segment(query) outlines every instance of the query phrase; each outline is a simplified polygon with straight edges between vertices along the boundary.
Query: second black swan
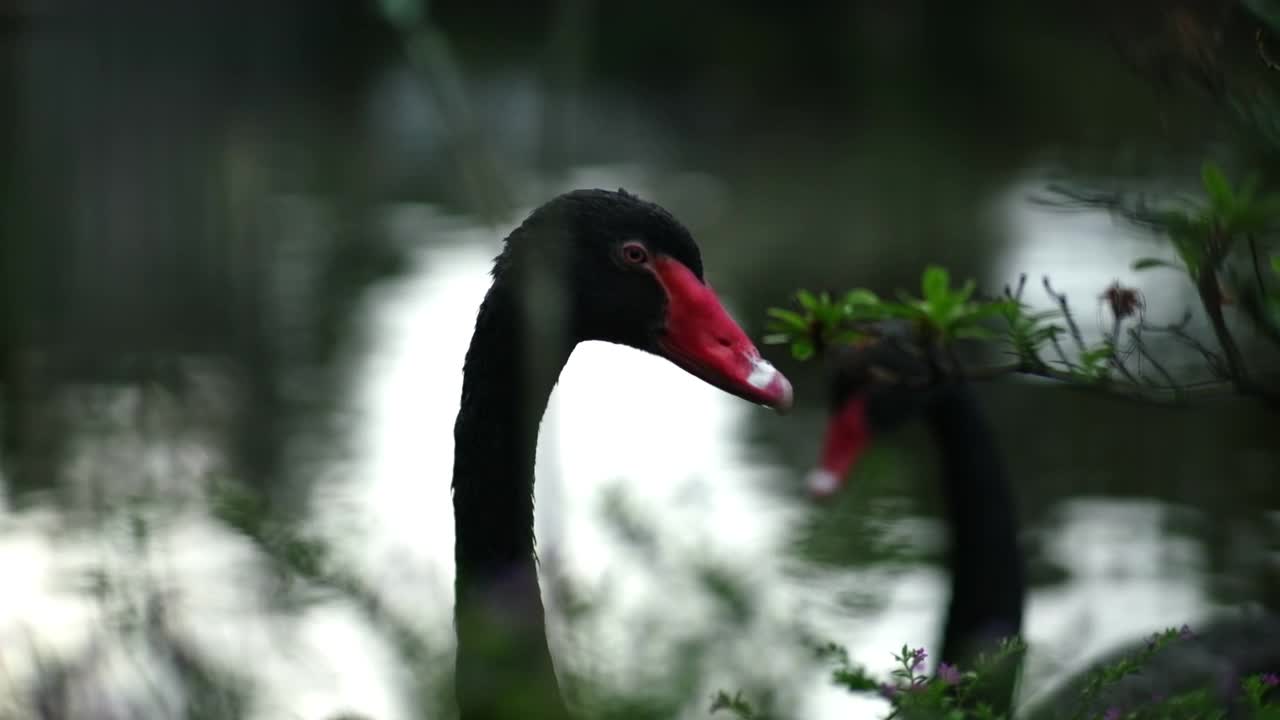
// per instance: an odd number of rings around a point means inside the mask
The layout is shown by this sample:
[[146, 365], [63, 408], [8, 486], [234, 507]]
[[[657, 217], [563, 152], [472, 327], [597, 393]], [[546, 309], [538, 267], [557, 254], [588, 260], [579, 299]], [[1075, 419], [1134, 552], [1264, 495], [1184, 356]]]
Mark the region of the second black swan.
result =
[[[946, 522], [950, 535], [949, 568], [953, 577], [938, 660], [967, 670], [979, 653], [994, 651], [1001, 639], [1022, 633], [1026, 586], [1024, 559], [1019, 544], [1015, 502], [995, 435], [968, 384], [941, 371], [909, 336], [891, 330], [859, 345], [836, 349], [830, 357], [829, 416], [819, 464], [806, 479], [810, 493], [825, 498], [839, 491], [852, 467], [878, 437], [891, 432], [917, 416], [924, 420], [938, 449]], [[997, 709], [1006, 710], [1012, 705], [1017, 673], [1017, 660], [998, 670], [984, 687], [983, 698]]]

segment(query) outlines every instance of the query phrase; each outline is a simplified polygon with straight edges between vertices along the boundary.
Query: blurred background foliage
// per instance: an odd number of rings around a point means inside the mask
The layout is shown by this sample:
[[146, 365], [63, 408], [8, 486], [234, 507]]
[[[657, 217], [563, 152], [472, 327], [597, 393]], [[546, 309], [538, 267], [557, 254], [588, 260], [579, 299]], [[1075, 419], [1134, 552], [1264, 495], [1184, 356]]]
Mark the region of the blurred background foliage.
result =
[[[104, 640], [41, 641], [66, 619], [0, 603], [5, 663], [26, 662], [0, 689], [16, 717], [90, 717], [106, 696], [153, 698], [122, 717], [323, 717], [254, 701], [253, 667], [228, 667], [168, 622], [167, 584], [148, 573], [165, 553], [147, 542], [197, 514], [249, 544], [221, 581], [265, 618], [287, 617], [316, 596], [347, 602], [398, 659], [383, 679], [402, 700], [386, 717], [449, 716], [449, 645], [433, 645], [405, 607], [451, 608], [451, 596], [414, 597], [412, 586], [379, 585], [351, 563], [363, 553], [360, 533], [315, 529], [316, 517], [345, 513], [324, 490], [332, 483], [357, 485], [354, 436], [369, 416], [355, 409], [387, 331], [375, 316], [391, 287], [434, 272], [423, 253], [463, 241], [488, 249], [522, 213], [566, 186], [624, 184], [667, 206], [695, 230], [717, 287], [755, 338], [764, 332], [764, 311], [803, 287], [824, 290], [917, 288], [923, 266], [937, 263], [993, 292], [1022, 272], [1079, 278], [1096, 295], [1132, 261], [1078, 240], [1079, 229], [1029, 238], [1011, 218], [1046, 181], [1107, 192], [1114, 204], [1198, 188], [1205, 159], [1274, 188], [1280, 165], [1280, 10], [1271, 2], [931, 2], [426, 2], [0, 0], [0, 422], [6, 553], [36, 557], [22, 538], [37, 535], [52, 544], [42, 563], [95, 568], [69, 592], [91, 599]], [[1273, 411], [1232, 398], [1178, 412], [1025, 383], [993, 383], [981, 392], [1010, 456], [1036, 589], [1051, 594], [1082, 586], [1057, 550], [1094, 522], [1118, 542], [1155, 527], [1157, 575], [1204, 591], [1198, 608], [1280, 605], [1280, 454]], [[852, 619], [892, 606], [891, 577], [943, 562], [929, 529], [939, 509], [919, 431], [886, 442], [859, 471], [856, 487], [821, 510], [804, 505], [796, 478], [814, 459], [824, 411], [821, 368], [776, 357], [801, 391], [794, 418], [750, 416], [730, 442], [750, 462], [777, 470], [767, 481], [724, 479], [797, 515], [778, 551], [799, 570], [787, 580]], [[665, 582], [687, 573], [717, 617], [659, 649], [601, 645], [590, 654], [607, 659], [624, 647], [659, 677], [622, 680], [578, 662], [571, 669], [616, 717], [662, 717], [707, 707], [707, 687], [727, 678], [774, 700], [782, 717], [809, 691], [788, 654], [766, 663], [759, 654], [809, 633], [802, 618], [763, 641], [742, 628], [774, 621], [749, 609], [760, 588], [739, 587], [723, 559], [679, 553], [660, 561], [633, 550]], [[598, 615], [571, 573], [563, 577], [564, 615], [575, 629], [619, 621]], [[625, 493], [591, 510], [625, 531], [615, 550], [643, 543], [645, 519], [624, 522]], [[104, 670], [116, 653], [147, 658], [139, 675], [160, 678], [141, 695]], [[1195, 296], [1171, 273], [1144, 287], [1174, 319]], [[406, 390], [398, 402], [450, 411], [455, 398]], [[141, 564], [80, 558], [84, 545], [107, 544]], [[879, 572], [848, 583], [812, 579], [844, 568]], [[1245, 334], [1243, 351], [1264, 365], [1263, 345]], [[1035, 667], [1046, 672], [1073, 650], [1062, 646]], [[441, 316], [423, 315], [414, 326], [429, 338]], [[1090, 318], [1092, 295], [1073, 298]], [[437, 309], [470, 319], [470, 306]]]

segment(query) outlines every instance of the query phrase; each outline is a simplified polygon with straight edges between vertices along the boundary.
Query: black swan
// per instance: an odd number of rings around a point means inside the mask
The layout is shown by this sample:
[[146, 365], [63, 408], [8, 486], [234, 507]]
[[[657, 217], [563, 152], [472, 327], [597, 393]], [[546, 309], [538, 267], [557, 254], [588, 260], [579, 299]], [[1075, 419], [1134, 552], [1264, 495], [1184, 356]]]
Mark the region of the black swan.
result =
[[[964, 667], [976, 653], [989, 650], [999, 638], [1021, 632], [1026, 591], [1024, 561], [1017, 542], [1014, 504], [993, 434], [966, 383], [946, 378], [895, 326], [887, 334], [855, 347], [840, 348], [831, 354], [830, 415], [819, 466], [808, 476], [809, 491], [822, 499], [839, 492], [847, 474], [875, 436], [898, 427], [917, 414], [923, 414], [940, 449], [951, 542], [952, 594], [945, 623], [939, 660]], [[1084, 708], [1084, 717], [1099, 717], [1112, 708], [1124, 713], [1161, 699], [1204, 688], [1228, 708], [1228, 717], [1246, 717], [1240, 702], [1240, 681], [1250, 674], [1280, 672], [1280, 615], [1271, 607], [1207, 619], [1153, 658], [1142, 673], [1128, 677], [1103, 691]], [[1046, 720], [1078, 716], [1080, 691], [1093, 670], [1142, 650], [1143, 639], [1118, 647], [1032, 702], [1019, 716]], [[1012, 664], [981, 689], [981, 697], [1000, 713], [1012, 711], [1018, 667]]]
[[[890, 432], [915, 416], [923, 416], [939, 449], [947, 524], [950, 531], [951, 594], [938, 661], [968, 669], [979, 653], [992, 651], [1002, 638], [1021, 634], [1026, 590], [1024, 559], [1019, 546], [1015, 504], [994, 434], [967, 383], [949, 376], [932, 363], [909, 337], [891, 329], [867, 342], [837, 349], [830, 355], [829, 395], [830, 413], [819, 464], [806, 479], [810, 493], [825, 498], [840, 490], [846, 475], [877, 434]], [[1011, 707], [1020, 659], [1011, 658], [1009, 668], [999, 668], [981, 689], [983, 698], [999, 710]]]
[[[545, 619], [536, 572], [533, 502], [535, 446], [542, 414], [563, 365], [578, 342], [592, 339], [622, 344], [663, 357], [710, 384], [749, 401], [784, 411], [792, 405], [792, 386], [761, 355], [704, 281], [701, 254], [688, 230], [663, 208], [622, 191], [578, 190], [558, 196], [535, 210], [508, 236], [492, 270], [493, 282], [480, 307], [465, 364], [460, 408], [455, 425], [455, 458], [452, 484], [455, 521], [457, 667], [455, 685], [461, 720], [571, 718], [560, 692], [545, 636]], [[654, 452], [644, 437], [635, 437], [636, 452]]]

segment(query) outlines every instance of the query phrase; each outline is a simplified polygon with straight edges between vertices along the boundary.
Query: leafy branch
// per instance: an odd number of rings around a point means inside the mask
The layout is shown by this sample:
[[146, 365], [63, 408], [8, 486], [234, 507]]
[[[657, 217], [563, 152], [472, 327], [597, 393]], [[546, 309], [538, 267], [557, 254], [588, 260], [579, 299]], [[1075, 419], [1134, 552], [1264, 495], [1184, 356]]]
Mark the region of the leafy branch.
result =
[[[975, 658], [972, 668], [961, 668], [942, 661], [931, 675], [924, 669], [928, 654], [924, 648], [903, 647], [893, 655], [896, 665], [882, 681], [849, 659], [846, 649], [832, 642], [818, 649], [818, 658], [832, 665], [831, 683], [852, 693], [877, 694], [891, 704], [886, 719], [1000, 720], [1022, 714], [1023, 708], [992, 707], [982, 690], [993, 685], [1004, 688], [1007, 675], [1018, 674], [1028, 646], [1020, 638], [1009, 638]], [[1186, 625], [1152, 634], [1141, 650], [1092, 671], [1074, 691], [1065, 707], [1053, 706], [1056, 715], [1074, 720], [1132, 720], [1219, 719], [1227, 717], [1225, 703], [1235, 701], [1241, 704], [1245, 717], [1270, 720], [1280, 717], [1280, 677], [1275, 673], [1254, 674], [1243, 678], [1230, 697], [1216, 696], [1206, 688], [1175, 693], [1169, 696], [1153, 695], [1148, 701], [1131, 705], [1119, 703], [1111, 694], [1127, 678], [1144, 673], [1154, 658], [1174, 644], [1195, 636]], [[710, 713], [726, 712], [739, 720], [765, 720], [741, 691], [731, 695], [721, 690], [712, 700]]]
[[973, 298], [976, 283], [970, 280], [958, 288], [953, 288], [946, 268], [930, 265], [922, 274], [920, 298], [899, 291], [899, 301], [884, 300], [868, 289], [854, 289], [836, 300], [827, 292], [816, 294], [802, 289], [795, 294], [799, 309], [769, 308], [769, 333], [763, 341], [770, 344], [789, 344], [793, 355], [802, 361], [833, 346], [859, 341], [876, 334], [875, 325], [885, 321], [905, 321], [925, 338], [931, 348], [946, 350], [957, 339], [989, 339], [996, 336], [983, 324], [985, 320], [1007, 311], [1006, 301], [981, 301]]
[[[767, 343], [789, 345], [792, 355], [802, 361], [833, 347], [860, 342], [884, 333], [884, 321], [905, 321], [935, 370], [953, 376], [987, 379], [1015, 373], [1059, 381], [1073, 386], [1150, 402], [1181, 404], [1198, 395], [1230, 393], [1256, 398], [1280, 408], [1280, 388], [1261, 382], [1247, 363], [1225, 315], [1234, 307], [1280, 350], [1280, 253], [1263, 262], [1260, 241], [1280, 230], [1280, 194], [1261, 193], [1256, 175], [1233, 187], [1217, 167], [1206, 163], [1201, 176], [1202, 196], [1156, 207], [1141, 198], [1136, 203], [1121, 196], [1059, 189], [1058, 208], [1105, 207], [1139, 226], [1159, 231], [1174, 248], [1179, 262], [1149, 257], [1134, 260], [1132, 270], [1172, 269], [1191, 281], [1213, 333], [1214, 349], [1188, 331], [1195, 313], [1188, 308], [1177, 323], [1158, 324], [1147, 321], [1147, 302], [1137, 290], [1114, 282], [1097, 296], [1110, 318], [1098, 343], [1088, 343], [1066, 295], [1056, 290], [1047, 275], [1042, 278], [1043, 288], [1054, 308], [1035, 312], [1024, 300], [1026, 276], [994, 298], [979, 299], [972, 279], [955, 288], [946, 269], [931, 265], [923, 271], [920, 298], [900, 292], [895, 302], [862, 288], [838, 296], [801, 290], [796, 293], [796, 308], [770, 308]], [[1168, 362], [1155, 355], [1148, 340], [1163, 335], [1204, 361], [1204, 377], [1193, 381], [1177, 379]], [[957, 358], [953, 348], [960, 340], [996, 340], [1011, 362], [985, 367], [965, 367]], [[1247, 264], [1251, 272], [1233, 274], [1231, 262]], [[1230, 292], [1223, 284], [1224, 277], [1236, 278]]]

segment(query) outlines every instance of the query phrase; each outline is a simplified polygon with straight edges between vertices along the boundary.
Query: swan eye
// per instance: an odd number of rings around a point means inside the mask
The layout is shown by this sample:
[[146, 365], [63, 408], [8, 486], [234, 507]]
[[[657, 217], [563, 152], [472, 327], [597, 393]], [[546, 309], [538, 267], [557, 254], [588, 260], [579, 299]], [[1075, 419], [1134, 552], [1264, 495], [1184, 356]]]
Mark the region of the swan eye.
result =
[[649, 253], [642, 243], [633, 241], [624, 244], [621, 251], [622, 257], [627, 264], [640, 265], [645, 264], [649, 259]]

